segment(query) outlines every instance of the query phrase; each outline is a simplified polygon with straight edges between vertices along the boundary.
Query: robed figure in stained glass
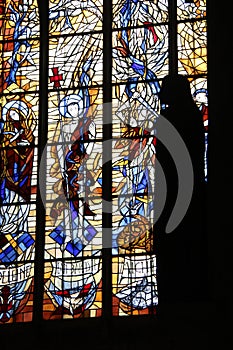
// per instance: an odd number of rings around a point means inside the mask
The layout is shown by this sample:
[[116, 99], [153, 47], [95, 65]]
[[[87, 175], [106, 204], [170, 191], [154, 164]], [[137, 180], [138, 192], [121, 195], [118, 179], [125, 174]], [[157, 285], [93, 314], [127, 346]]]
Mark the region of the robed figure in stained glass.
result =
[[69, 317], [77, 317], [91, 306], [96, 297], [97, 288], [100, 281], [100, 258], [81, 261], [80, 257], [88, 251], [93, 256], [100, 256], [100, 246], [93, 248], [93, 240], [100, 231], [101, 227], [96, 221], [100, 220], [101, 212], [94, 209], [89, 203], [90, 189], [94, 182], [92, 169], [87, 163], [92, 153], [96, 137], [96, 128], [91, 101], [95, 96], [88, 90], [89, 76], [89, 71], [93, 62], [93, 57], [89, 56], [82, 65], [82, 72], [79, 77], [79, 84], [80, 88], [73, 93], [68, 93], [60, 100], [58, 105], [59, 117], [54, 135], [54, 143], [51, 147], [52, 165], [50, 169], [50, 176], [55, 179], [53, 186], [53, 200], [50, 212], [54, 227], [49, 234], [49, 238], [53, 240], [54, 250], [58, 256], [62, 255], [68, 259], [65, 264], [64, 275], [60, 275], [58, 262], [53, 264], [50, 278], [45, 285], [48, 292], [57, 308], [51, 315], [55, 318], [65, 314]]
[[[30, 208], [29, 200], [34, 189], [31, 185], [34, 152], [33, 147], [34, 138], [33, 133], [35, 126], [35, 121], [32, 113], [30, 113], [28, 106], [23, 101], [10, 101], [4, 106], [2, 118], [3, 122], [3, 126], [1, 134], [1, 170], [0, 195], [2, 205], [7, 204], [21, 203], [23, 205], [7, 206], [1, 206], [1, 233], [4, 234], [16, 235], [23, 234], [28, 241], [32, 244], [32, 239], [29, 239], [30, 236], [27, 227], [27, 221]], [[13, 254], [2, 257], [2, 261], [13, 261], [18, 255], [17, 251]]]
[[13, 314], [19, 305], [20, 301], [25, 297], [26, 292], [30, 285], [32, 280], [30, 278], [32, 267], [30, 263], [17, 269], [13, 264], [16, 258], [18, 262], [23, 261], [28, 257], [32, 257], [34, 240], [29, 232], [28, 223], [28, 218], [30, 210], [30, 201], [31, 195], [34, 189], [31, 183], [34, 152], [33, 148], [34, 140], [33, 131], [36, 125], [33, 115], [26, 103], [12, 100], [6, 103], [2, 111], [2, 115], [1, 146], [0, 151], [1, 155], [0, 166], [1, 175], [0, 180], [0, 198], [1, 202], [0, 213], [0, 258], [1, 264], [6, 266], [6, 270], [2, 269], [1, 275], [9, 276], [1, 279], [0, 286], [3, 301], [0, 305], [0, 317], [3, 322], [7, 322]]
[[[93, 237], [96, 233], [95, 228], [88, 224], [86, 217], [90, 216], [92, 217], [96, 215], [90, 208], [87, 202], [88, 194], [88, 189], [93, 181], [90, 171], [86, 169], [85, 162], [91, 152], [94, 144], [88, 141], [96, 138], [95, 125], [92, 119], [84, 115], [79, 115], [79, 105], [82, 97], [76, 95], [69, 95], [61, 101], [60, 109], [66, 118], [72, 117], [71, 123], [66, 125], [70, 126], [69, 131], [73, 133], [69, 135], [71, 140], [64, 140], [65, 134], [65, 126], [61, 131], [60, 137], [63, 138], [62, 144], [57, 146], [58, 158], [60, 161], [60, 165], [63, 176], [62, 183], [62, 189], [60, 194], [60, 198], [56, 199], [51, 211], [51, 216], [56, 219], [63, 211], [64, 221], [49, 235], [55, 239], [59, 236], [66, 244], [65, 248], [72, 254], [76, 256]], [[79, 198], [84, 186], [85, 181], [85, 199]], [[64, 198], [67, 205], [64, 206]], [[68, 146], [67, 141], [72, 143]]]
[[[33, 129], [35, 125], [31, 116], [27, 116], [28, 112], [28, 108], [25, 103], [14, 101], [5, 105], [3, 117], [4, 125], [1, 136], [1, 146], [2, 150], [1, 167], [1, 173], [5, 178], [4, 183], [4, 187], [16, 193], [26, 201], [30, 200], [31, 190], [30, 184], [33, 158], [33, 149], [32, 147], [34, 139], [33, 134]], [[4, 193], [1, 199], [4, 200]]]

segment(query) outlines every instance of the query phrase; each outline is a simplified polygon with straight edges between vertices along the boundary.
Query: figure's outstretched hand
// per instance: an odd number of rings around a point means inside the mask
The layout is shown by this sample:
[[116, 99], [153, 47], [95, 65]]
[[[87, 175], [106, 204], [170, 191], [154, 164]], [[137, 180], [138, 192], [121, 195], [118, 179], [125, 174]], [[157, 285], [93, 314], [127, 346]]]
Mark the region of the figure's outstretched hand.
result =
[[16, 144], [18, 144], [18, 145], [22, 146], [26, 146], [30, 145], [30, 142], [27, 140], [22, 140]]
[[90, 124], [89, 129], [89, 137], [92, 139], [94, 139], [96, 135], [96, 126], [93, 120]]
[[10, 140], [11, 143], [15, 141], [24, 131], [25, 130], [21, 129], [20, 130], [16, 132], [12, 138]]
[[[89, 127], [88, 131], [89, 139], [93, 139], [92, 140], [96, 138], [96, 126], [94, 122], [95, 121], [92, 121], [89, 126]], [[92, 151], [94, 144], [94, 142], [89, 142], [91, 143], [84, 143], [86, 152], [89, 156], [90, 155]]]

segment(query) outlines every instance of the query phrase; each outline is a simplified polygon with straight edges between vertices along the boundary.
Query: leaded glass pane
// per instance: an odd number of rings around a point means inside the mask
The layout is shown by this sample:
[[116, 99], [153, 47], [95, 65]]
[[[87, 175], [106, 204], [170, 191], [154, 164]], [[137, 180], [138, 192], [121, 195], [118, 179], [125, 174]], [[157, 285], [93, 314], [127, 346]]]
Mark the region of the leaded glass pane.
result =
[[1, 164], [0, 169], [0, 259], [0, 323], [25, 322], [32, 320], [33, 295], [34, 287], [33, 279], [34, 275], [34, 252], [36, 236], [36, 211], [37, 177], [38, 112], [39, 96], [38, 92], [39, 86], [39, 29], [38, 6], [36, 0], [9, 1], [1, 5], [0, 20], [0, 49], [2, 53], [0, 60], [0, 98], [1, 102], [0, 109], [1, 115], [0, 124], [1, 128], [0, 139]]

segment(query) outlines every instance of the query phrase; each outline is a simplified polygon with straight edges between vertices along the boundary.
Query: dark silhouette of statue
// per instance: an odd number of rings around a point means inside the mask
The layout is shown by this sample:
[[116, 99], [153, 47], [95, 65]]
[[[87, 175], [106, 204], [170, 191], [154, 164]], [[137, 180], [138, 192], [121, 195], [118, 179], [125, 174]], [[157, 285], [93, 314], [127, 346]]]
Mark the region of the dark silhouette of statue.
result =
[[163, 144], [159, 140], [159, 130], [158, 133], [158, 141], [156, 149], [156, 154], [165, 174], [167, 185], [167, 194], [166, 203], [161, 216], [155, 226], [155, 228], [158, 238], [158, 267], [159, 295], [160, 301], [170, 302], [179, 301], [198, 300], [202, 299], [206, 292], [207, 275], [206, 272], [206, 261], [205, 204], [205, 185], [204, 162], [205, 139], [203, 122], [201, 113], [194, 101], [191, 94], [190, 85], [188, 79], [184, 76], [180, 75], [168, 76], [163, 79], [159, 96], [162, 108], [160, 113], [174, 126], [184, 141], [190, 155], [193, 167], [194, 181], [192, 198], [186, 214], [180, 224], [169, 234], [165, 234], [165, 228], [175, 203], [179, 185], [176, 167], [173, 160]]

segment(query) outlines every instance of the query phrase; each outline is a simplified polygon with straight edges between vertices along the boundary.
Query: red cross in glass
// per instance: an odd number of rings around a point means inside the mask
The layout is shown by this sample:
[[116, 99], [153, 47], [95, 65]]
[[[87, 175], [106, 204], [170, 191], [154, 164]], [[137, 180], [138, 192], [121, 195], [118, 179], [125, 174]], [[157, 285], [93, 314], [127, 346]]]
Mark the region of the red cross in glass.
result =
[[61, 87], [60, 82], [61, 81], [63, 80], [63, 76], [62, 74], [58, 74], [58, 68], [56, 67], [57, 68], [52, 68], [53, 74], [52, 78], [51, 76], [50, 78], [50, 82], [54, 82], [54, 87], [57, 88]]

